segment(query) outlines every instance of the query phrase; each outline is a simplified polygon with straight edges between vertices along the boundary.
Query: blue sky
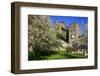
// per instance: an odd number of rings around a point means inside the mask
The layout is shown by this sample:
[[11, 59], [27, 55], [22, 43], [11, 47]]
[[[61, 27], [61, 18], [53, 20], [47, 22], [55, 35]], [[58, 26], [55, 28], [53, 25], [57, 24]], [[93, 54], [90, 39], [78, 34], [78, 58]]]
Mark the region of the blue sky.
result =
[[81, 35], [84, 29], [85, 25], [88, 25], [88, 17], [82, 17], [68, 16], [50, 16], [51, 21], [53, 26], [54, 26], [55, 21], [59, 22], [62, 21], [65, 23], [65, 26], [69, 26], [69, 24], [74, 23], [74, 22], [79, 24], [80, 30]]

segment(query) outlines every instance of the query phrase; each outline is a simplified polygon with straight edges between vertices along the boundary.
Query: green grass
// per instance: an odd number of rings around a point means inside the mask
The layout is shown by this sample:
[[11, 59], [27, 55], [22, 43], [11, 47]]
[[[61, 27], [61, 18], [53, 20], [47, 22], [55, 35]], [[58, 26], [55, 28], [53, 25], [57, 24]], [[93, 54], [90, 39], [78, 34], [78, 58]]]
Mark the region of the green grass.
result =
[[55, 51], [45, 52], [41, 52], [37, 57], [33, 52], [29, 52], [28, 59], [29, 60], [47, 60], [60, 59], [77, 59], [82, 58], [86, 58], [88, 57], [83, 55], [85, 54], [79, 53], [75, 53], [71, 54], [73, 53], [68, 53], [65, 51], [57, 50], [59, 51]]
[[48, 60], [55, 59], [60, 59], [67, 58], [63, 55], [57, 54], [56, 55], [52, 55], [47, 57]]

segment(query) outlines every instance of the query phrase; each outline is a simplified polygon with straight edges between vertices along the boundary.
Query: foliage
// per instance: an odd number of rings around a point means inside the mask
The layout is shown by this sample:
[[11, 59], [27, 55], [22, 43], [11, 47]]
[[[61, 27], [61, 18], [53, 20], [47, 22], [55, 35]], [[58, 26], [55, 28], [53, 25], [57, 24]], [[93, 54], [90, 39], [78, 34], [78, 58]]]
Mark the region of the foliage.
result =
[[67, 46], [65, 51], [64, 51], [60, 49], [60, 50], [58, 49], [64, 47], [63, 46], [62, 40], [63, 41], [67, 42], [67, 33], [66, 35], [67, 31], [63, 31], [63, 30], [60, 32], [56, 30], [53, 28], [51, 23], [50, 22], [49, 16], [45, 16], [33, 15], [28, 15], [28, 51], [29, 49], [28, 55], [29, 60], [41, 60], [48, 59], [46, 60], [55, 59], [60, 59], [69, 58], [67, 59], [74, 58], [88, 58], [82, 53], [83, 54], [78, 53], [74, 53], [73, 55], [72, 51], [76, 51], [78, 49], [84, 49], [86, 50], [88, 48], [87, 45], [88, 42], [87, 35], [82, 36], [78, 39], [73, 42], [71, 47], [70, 45], [69, 47]]
[[86, 36], [82, 36], [84, 37], [80, 37], [77, 41], [76, 39], [72, 44], [72, 48], [71, 46], [72, 49], [70, 51], [72, 50], [74, 52], [80, 51], [81, 52], [86, 52], [84, 51], [88, 52], [88, 46], [87, 37]]
[[49, 25], [48, 21], [44, 22], [43, 23], [43, 18], [41, 21], [41, 16], [37, 16], [29, 15], [28, 18], [28, 45], [29, 43], [28, 47], [30, 48], [32, 45], [32, 50], [34, 50], [34, 52], [37, 56], [41, 56], [38, 54], [42, 51], [50, 51], [54, 48], [59, 48], [61, 45], [60, 41], [57, 40], [56, 33], [54, 29], [53, 29], [51, 25]]

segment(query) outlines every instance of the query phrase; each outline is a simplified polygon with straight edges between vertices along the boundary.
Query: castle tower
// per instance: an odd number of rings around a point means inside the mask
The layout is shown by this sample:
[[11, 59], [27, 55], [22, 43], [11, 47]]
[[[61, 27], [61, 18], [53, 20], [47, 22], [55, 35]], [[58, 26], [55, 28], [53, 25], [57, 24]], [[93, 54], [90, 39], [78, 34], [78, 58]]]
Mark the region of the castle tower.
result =
[[71, 23], [73, 24], [70, 24], [69, 31], [69, 43], [73, 43], [73, 42], [78, 40], [80, 35], [79, 24], [75, 23]]
[[59, 25], [56, 19], [54, 26], [55, 30], [58, 30]]
[[65, 26], [64, 22], [62, 20], [59, 24], [59, 31], [60, 31], [64, 30]]
[[59, 24], [56, 20], [55, 22], [55, 26], [54, 24], [56, 30], [60, 33], [64, 30], [65, 26], [64, 22], [62, 21], [59, 22]]

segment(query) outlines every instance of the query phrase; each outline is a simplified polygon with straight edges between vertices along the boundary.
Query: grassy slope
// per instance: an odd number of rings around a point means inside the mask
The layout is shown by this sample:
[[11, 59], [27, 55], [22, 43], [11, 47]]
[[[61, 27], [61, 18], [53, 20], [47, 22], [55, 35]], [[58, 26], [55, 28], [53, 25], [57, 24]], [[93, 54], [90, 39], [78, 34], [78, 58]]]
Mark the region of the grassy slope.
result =
[[57, 54], [48, 56], [47, 58], [48, 60], [53, 59], [70, 59], [81, 58], [85, 58], [87, 57], [83, 55], [85, 54], [76, 53], [72, 54], [73, 53], [67, 53], [64, 51], [58, 51]]
[[29, 52], [29, 56], [28, 59], [31, 60], [47, 60], [60, 59], [75, 59], [82, 58], [86, 58], [88, 57], [83, 55], [85, 54], [77, 53], [73, 53], [75, 54], [69, 53], [65, 52], [67, 51], [62, 51], [61, 50], [57, 51], [52, 51], [48, 53], [40, 52], [42, 53], [38, 56], [39, 57], [35, 56], [33, 52]]

